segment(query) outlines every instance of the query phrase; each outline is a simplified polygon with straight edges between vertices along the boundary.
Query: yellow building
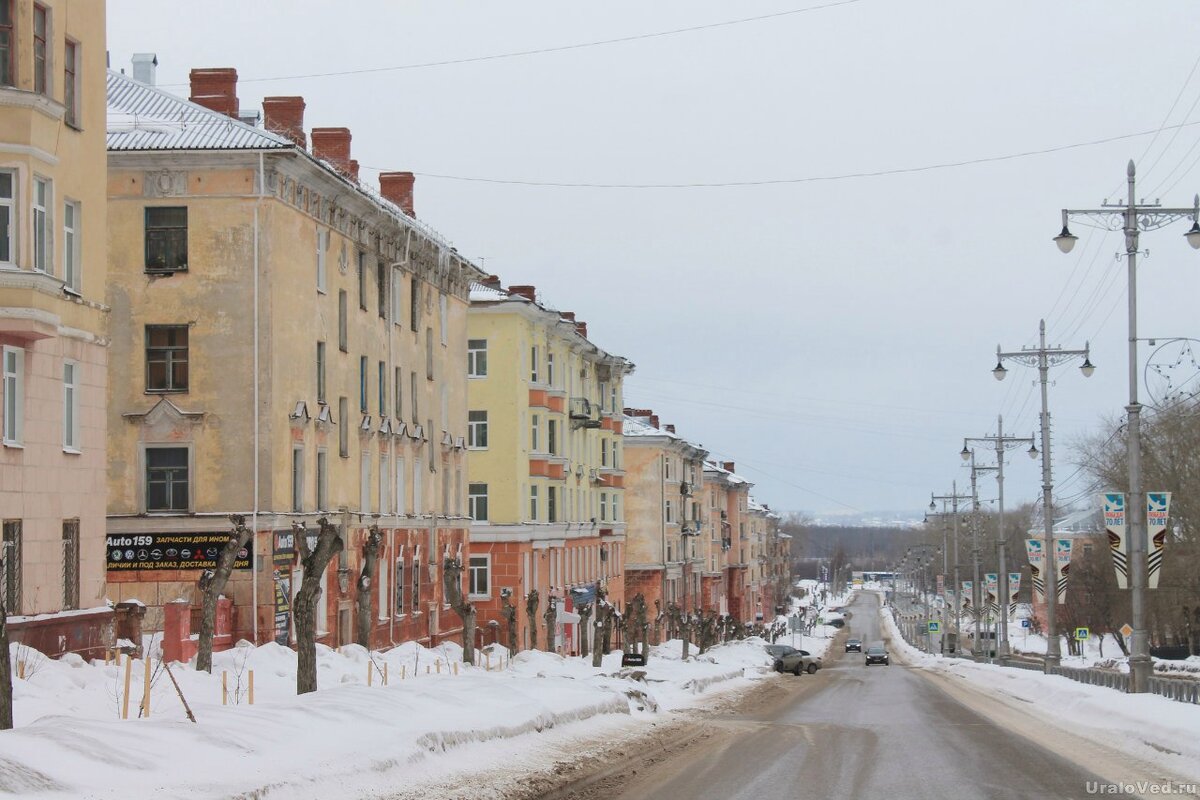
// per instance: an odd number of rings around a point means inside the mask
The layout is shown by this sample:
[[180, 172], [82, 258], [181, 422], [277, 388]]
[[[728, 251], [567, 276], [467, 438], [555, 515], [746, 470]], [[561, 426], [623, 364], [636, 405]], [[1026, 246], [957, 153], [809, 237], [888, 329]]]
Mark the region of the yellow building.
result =
[[100, 628], [113, 617], [104, 606], [103, 547], [107, 350], [104, 127], [105, 3], [101, 0], [6, 0], [0, 3], [0, 339], [2, 442], [0, 449], [0, 515], [3, 521], [3, 597], [9, 615], [30, 615], [97, 607], [95, 612], [41, 620], [9, 619], [12, 636], [54, 655], [69, 649], [100, 656]]
[[555, 311], [538, 302], [534, 286], [500, 287], [499, 279], [492, 276], [472, 290], [468, 327], [468, 386], [469, 509], [471, 518], [470, 598], [480, 610], [481, 634], [500, 614], [502, 592], [518, 607], [521, 647], [529, 644], [529, 627], [524, 600], [534, 588], [539, 595], [539, 646], [546, 644], [542, 616], [550, 596], [558, 609], [557, 650], [577, 652], [579, 633], [571, 609], [592, 597], [597, 586], [604, 586], [617, 606], [623, 601], [624, 489], [621, 404], [623, 379], [635, 368], [629, 361], [601, 350], [587, 339], [587, 326], [570, 312]]
[[119, 599], [137, 598], [150, 606], [149, 624], [156, 628], [163, 605], [179, 598], [196, 603], [195, 577], [216, 551], [206, 537], [228, 531], [227, 513], [243, 513], [256, 532], [252, 558], [241, 560], [227, 591], [236, 603], [235, 634], [258, 641], [289, 642], [289, 600], [301, 581], [290, 524], [327, 516], [344, 527], [346, 548], [324, 575], [324, 608], [318, 616], [319, 640], [335, 646], [353, 640], [355, 602], [368, 525], [377, 524], [383, 533], [378, 572], [370, 587], [373, 646], [408, 640], [437, 641], [460, 628], [443, 599], [442, 558], [465, 548], [466, 337], [468, 286], [481, 274], [413, 215], [411, 173], [384, 173], [378, 192], [358, 181], [349, 129], [325, 128], [304, 132], [302, 97], [266, 97], [264, 126], [239, 106], [233, 69], [192, 70], [190, 102], [153, 87], [153, 68], [143, 62], [139, 80], [109, 72], [109, 301], [121, 328], [114, 335], [109, 423], [109, 584]]

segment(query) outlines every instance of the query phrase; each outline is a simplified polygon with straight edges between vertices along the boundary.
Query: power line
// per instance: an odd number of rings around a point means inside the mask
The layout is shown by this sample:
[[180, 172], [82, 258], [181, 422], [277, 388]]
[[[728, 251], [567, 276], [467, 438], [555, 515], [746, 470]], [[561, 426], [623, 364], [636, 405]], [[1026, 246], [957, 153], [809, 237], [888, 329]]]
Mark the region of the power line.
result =
[[[833, 2], [756, 16], [661, 31], [572, 44], [470, 57], [390, 66], [314, 73], [239, 79], [239, 83], [264, 82], [336, 77], [382, 73], [493, 61], [548, 54], [639, 41], [774, 19], [858, 3], [863, 0], [839, 0]], [[165, 86], [179, 86], [188, 84], [161, 84]]]

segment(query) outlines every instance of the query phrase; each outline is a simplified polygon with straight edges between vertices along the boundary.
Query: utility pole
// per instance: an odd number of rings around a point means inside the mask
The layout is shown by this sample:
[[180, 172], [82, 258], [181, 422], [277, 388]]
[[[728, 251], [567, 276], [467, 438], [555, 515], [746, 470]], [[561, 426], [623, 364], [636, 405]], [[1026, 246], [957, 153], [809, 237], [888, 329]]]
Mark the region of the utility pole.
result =
[[1033, 437], [1004, 437], [1002, 416], [998, 416], [998, 427], [996, 436], [972, 437], [964, 437], [964, 446], [961, 454], [964, 459], [970, 458], [973, 452], [968, 445], [973, 443], [990, 444], [994, 446], [997, 461], [998, 505], [998, 534], [996, 542], [998, 553], [998, 583], [999, 635], [997, 641], [997, 657], [1003, 663], [1008, 657], [1007, 643], [1008, 611], [1008, 572], [1007, 574], [1004, 504], [1004, 473], [1005, 451], [1025, 444], [1029, 445], [1028, 453], [1032, 459], [1039, 455]]
[[975, 661], [981, 661], [979, 649], [980, 631], [983, 614], [981, 606], [982, 587], [980, 571], [981, 550], [979, 540], [980, 531], [979, 506], [977, 483], [977, 473], [996, 470], [997, 467], [976, 465], [974, 452], [972, 449], [969, 453], [969, 462], [971, 477], [972, 514], [971, 519], [973, 573], [972, 608], [974, 620], [974, 643], [972, 649], [972, 656]]
[[[1054, 553], [1052, 477], [1050, 416], [1048, 408], [1048, 369], [1078, 357], [1084, 358], [1080, 370], [1084, 377], [1090, 377], [1095, 369], [1090, 360], [1090, 343], [1085, 343], [1084, 350], [1070, 350], [1046, 346], [1046, 326], [1044, 318], [1039, 324], [1039, 344], [1037, 348], [1025, 348], [1015, 352], [1004, 352], [997, 345], [997, 364], [992, 373], [998, 381], [1005, 379], [1007, 371], [1003, 364], [1006, 359], [1028, 366], [1034, 366], [1038, 369], [1041, 394], [1041, 440], [1044, 540], [1045, 553], [1052, 559]], [[1046, 602], [1046, 623], [1047, 651], [1043, 666], [1047, 669], [1060, 663], [1061, 651], [1056, 621], [1057, 585], [1055, 566], [1052, 561], [1042, 578]]]
[[[955, 651], [961, 651], [961, 592], [959, 546], [959, 501], [972, 499], [970, 495], [958, 495], [957, 490], [957, 480], [952, 482], [952, 491], [950, 495], [931, 495], [930, 509], [935, 510], [935, 502], [941, 500], [943, 507], [943, 515], [945, 515], [947, 502], [951, 504], [953, 516], [953, 595], [955, 599], [954, 617]], [[943, 549], [944, 559], [948, 549], [944, 545]]]
[[1147, 502], [1142, 483], [1140, 464], [1141, 455], [1140, 404], [1138, 400], [1138, 362], [1136, 268], [1140, 232], [1156, 230], [1176, 221], [1192, 218], [1193, 227], [1184, 235], [1191, 248], [1200, 249], [1200, 194], [1195, 195], [1193, 208], [1163, 208], [1158, 202], [1148, 203], [1135, 197], [1135, 163], [1131, 159], [1127, 166], [1127, 198], [1125, 204], [1104, 202], [1099, 209], [1062, 210], [1063, 230], [1054, 240], [1062, 253], [1070, 253], [1077, 238], [1068, 231], [1068, 219], [1073, 216], [1087, 218], [1109, 230], [1123, 230], [1127, 265], [1129, 402], [1126, 407], [1127, 421], [1128, 496], [1126, 505], [1128, 520], [1128, 560], [1133, 633], [1130, 659], [1130, 692], [1147, 692], [1152, 671], [1146, 615], [1146, 592], [1148, 588], [1146, 510]]

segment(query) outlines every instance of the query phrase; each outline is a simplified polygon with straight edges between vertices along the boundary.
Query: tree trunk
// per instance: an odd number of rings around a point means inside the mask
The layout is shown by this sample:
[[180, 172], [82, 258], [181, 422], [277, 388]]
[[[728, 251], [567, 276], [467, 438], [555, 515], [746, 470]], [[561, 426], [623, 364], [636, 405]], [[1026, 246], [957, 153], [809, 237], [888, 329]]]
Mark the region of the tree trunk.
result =
[[212, 673], [212, 650], [217, 602], [231, 574], [238, 552], [247, 545], [253, 533], [244, 526], [244, 516], [235, 514], [228, 517], [234, 528], [218, 555], [216, 570], [204, 570], [199, 582], [199, 587], [203, 595], [201, 623], [199, 635], [196, 670]]
[[506, 594], [502, 596], [502, 613], [505, 619], [507, 628], [507, 644], [510, 657], [518, 652], [517, 619], [517, 610], [516, 606], [512, 604], [510, 596]]
[[459, 558], [446, 557], [443, 564], [443, 581], [446, 600], [463, 623], [463, 661], [468, 664], [475, 665], [474, 643], [476, 624], [476, 608], [464, 600], [462, 589], [462, 579], [463, 565]]
[[682, 642], [682, 660], [686, 661], [689, 655], [690, 635], [691, 635], [692, 623], [690, 616], [686, 614], [682, 616], [680, 625]]
[[360, 575], [356, 600], [357, 619], [356, 623], [357, 643], [370, 651], [371, 617], [371, 588], [376, 574], [379, 551], [382, 539], [377, 525], [371, 525], [367, 539], [363, 544], [363, 565]]
[[592, 665], [597, 668], [601, 667], [604, 653], [604, 630], [607, 618], [611, 613], [611, 606], [599, 599], [596, 606], [596, 616], [593, 634], [593, 655]]
[[304, 572], [301, 586], [297, 594], [294, 611], [297, 645], [297, 695], [317, 690], [317, 681], [315, 638], [315, 612], [317, 600], [322, 592], [322, 582], [327, 566], [335, 554], [341, 551], [344, 545], [338, 528], [323, 517], [318, 521], [319, 529], [315, 550], [309, 548], [306, 527], [300, 523], [293, 523], [293, 531]]
[[546, 630], [546, 652], [555, 652], [556, 638], [556, 625], [557, 609], [554, 597], [548, 597], [548, 601], [546, 610], [543, 615], [543, 618]]
[[[0, 712], [0, 730], [8, 730], [13, 728], [13, 689], [11, 671], [10, 646], [7, 628], [7, 611], [4, 594], [0, 592], [0, 656]], [[5, 565], [4, 558], [0, 557], [0, 572], [4, 571]]]
[[537, 650], [537, 611], [539, 604], [539, 596], [536, 589], [531, 589], [526, 599], [526, 608], [530, 641], [530, 650]]
[[608, 604], [602, 629], [603, 634], [602, 645], [602, 654], [607, 655], [611, 650], [612, 633], [614, 625], [615, 610], [613, 606]]
[[586, 658], [589, 654], [589, 622], [591, 617], [592, 605], [590, 603], [579, 606], [577, 610], [580, 617], [579, 627], [580, 633], [580, 656]]

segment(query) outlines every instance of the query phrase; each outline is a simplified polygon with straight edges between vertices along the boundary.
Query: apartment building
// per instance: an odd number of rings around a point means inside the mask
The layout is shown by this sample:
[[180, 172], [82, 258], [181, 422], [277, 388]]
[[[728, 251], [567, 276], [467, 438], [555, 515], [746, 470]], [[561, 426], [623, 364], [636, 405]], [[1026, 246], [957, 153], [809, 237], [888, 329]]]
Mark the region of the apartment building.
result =
[[[481, 641], [504, 635], [502, 607], [506, 598], [518, 608], [519, 646], [529, 646], [531, 624], [537, 624], [539, 648], [547, 644], [543, 616], [550, 601], [556, 606], [555, 648], [565, 653], [579, 652], [578, 604], [591, 602], [601, 586], [619, 608], [624, 599], [625, 479], [621, 408], [623, 380], [635, 366], [590, 342], [586, 323], [538, 301], [535, 286], [502, 287], [498, 278], [490, 275], [471, 290], [467, 362], [470, 539], [469, 599], [478, 608]], [[536, 621], [528, 618], [525, 601], [536, 588], [539, 602]]]
[[[373, 647], [412, 639], [432, 644], [462, 629], [445, 602], [441, 566], [446, 555], [466, 554], [467, 312], [469, 285], [483, 275], [414, 215], [411, 173], [383, 173], [377, 190], [359, 180], [348, 128], [304, 128], [305, 101], [299, 97], [267, 97], [260, 112], [240, 108], [235, 69], [192, 69], [187, 100], [155, 87], [153, 57], [135, 57], [134, 76], [108, 73], [109, 302], [120, 325], [113, 335], [108, 423], [108, 583], [114, 599], [138, 598], [148, 606], [148, 627], [160, 625], [163, 606], [179, 597], [197, 604], [196, 578], [212, 561], [231, 512], [244, 514], [256, 533], [225, 592], [235, 601], [235, 637], [291, 642], [290, 602], [302, 579], [291, 525], [301, 520], [314, 535], [321, 516], [341, 525], [346, 546], [322, 577], [324, 606], [318, 616], [319, 641], [334, 646], [352, 641], [357, 593], [370, 592]], [[373, 524], [383, 533], [378, 572], [369, 586], [359, 580], [368, 530]]]
[[[753, 577], [750, 572], [751, 556], [750, 523], [748, 517], [750, 488], [754, 485], [735, 473], [735, 462], [722, 462], [706, 461], [703, 466], [704, 494], [707, 498], [710, 518], [714, 527], [719, 526], [724, 558], [719, 584], [711, 590], [724, 593], [724, 611], [740, 622], [754, 622], [757, 614], [754, 603]], [[717, 533], [714, 529], [712, 535], [716, 537]]]
[[105, 3], [101, 0], [0, 0], [0, 399], [2, 433], [0, 451], [0, 510], [3, 564], [0, 580], [11, 636], [53, 656], [69, 650], [98, 657], [111, 630], [112, 612], [104, 607], [105, 413], [108, 350], [105, 243], [106, 222], [104, 137]]

